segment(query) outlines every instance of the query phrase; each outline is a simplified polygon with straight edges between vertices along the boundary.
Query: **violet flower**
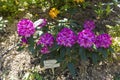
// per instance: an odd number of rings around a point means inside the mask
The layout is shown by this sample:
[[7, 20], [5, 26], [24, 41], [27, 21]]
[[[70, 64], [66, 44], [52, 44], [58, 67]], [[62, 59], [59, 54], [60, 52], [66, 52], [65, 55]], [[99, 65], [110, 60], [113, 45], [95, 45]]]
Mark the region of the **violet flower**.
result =
[[47, 54], [51, 52], [49, 50], [48, 47], [44, 46], [46, 47], [44, 47], [39, 51], [43, 54]]
[[112, 44], [112, 40], [111, 36], [105, 33], [103, 34], [101, 34], [96, 37], [95, 44], [97, 48], [104, 47], [102, 48], [107, 48]]
[[78, 33], [78, 40], [77, 41], [80, 46], [86, 48], [90, 48], [93, 44], [95, 39], [95, 35], [91, 30], [85, 29], [86, 30], [82, 30], [82, 31]]
[[28, 19], [23, 19], [19, 21], [17, 25], [17, 31], [20, 36], [29, 37], [35, 33], [35, 29], [32, 21]]
[[58, 44], [59, 45], [67, 47], [72, 47], [76, 42], [77, 37], [76, 36], [75, 34], [71, 29], [67, 28], [63, 28], [58, 34], [56, 40]]
[[93, 30], [95, 27], [95, 22], [91, 20], [86, 20], [84, 23], [84, 28], [86, 29]]
[[54, 43], [54, 36], [53, 38], [52, 34], [48, 33], [44, 33], [46, 34], [41, 35], [39, 41], [37, 43], [38, 45], [42, 44], [44, 46], [52, 46]]

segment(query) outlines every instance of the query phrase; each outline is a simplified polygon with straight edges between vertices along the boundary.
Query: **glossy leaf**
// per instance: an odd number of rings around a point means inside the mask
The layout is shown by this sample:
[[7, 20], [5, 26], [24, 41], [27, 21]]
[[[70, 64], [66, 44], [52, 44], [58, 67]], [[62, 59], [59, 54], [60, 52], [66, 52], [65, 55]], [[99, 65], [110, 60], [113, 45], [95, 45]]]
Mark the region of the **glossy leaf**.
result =
[[94, 64], [97, 63], [98, 59], [98, 54], [96, 53], [92, 53], [92, 61]]
[[56, 59], [58, 64], [59, 63], [60, 63], [64, 61], [64, 58], [60, 58], [62, 57]]
[[107, 50], [102, 48], [98, 49], [98, 50], [103, 56], [103, 58], [107, 58], [108, 57]]
[[76, 75], [75, 76], [76, 72], [75, 69], [74, 64], [69, 62], [68, 64], [68, 68], [70, 72], [72, 75], [73, 76], [75, 77]]
[[28, 44], [29, 44], [28, 48], [31, 53], [34, 53], [35, 52], [34, 45], [34, 41], [33, 37], [29, 37], [31, 38], [28, 38]]
[[87, 60], [87, 58], [86, 54], [85, 49], [81, 48], [79, 48], [79, 53], [81, 60]]
[[32, 36], [28, 38], [28, 44], [31, 44], [29, 45], [34, 46], [34, 41], [33, 36]]
[[66, 48], [66, 54], [70, 55], [71, 51], [71, 48]]
[[36, 52], [40, 50], [41, 49], [41, 45], [37, 45], [39, 46], [36, 46], [35, 51]]
[[65, 56], [66, 52], [66, 48], [64, 47], [63, 46], [60, 50], [60, 57], [63, 58]]
[[60, 46], [56, 44], [51, 48], [50, 52], [51, 50], [51, 52], [58, 49], [59, 47], [60, 49]]
[[114, 53], [115, 52], [113, 48], [111, 47], [108, 48], [111, 53]]

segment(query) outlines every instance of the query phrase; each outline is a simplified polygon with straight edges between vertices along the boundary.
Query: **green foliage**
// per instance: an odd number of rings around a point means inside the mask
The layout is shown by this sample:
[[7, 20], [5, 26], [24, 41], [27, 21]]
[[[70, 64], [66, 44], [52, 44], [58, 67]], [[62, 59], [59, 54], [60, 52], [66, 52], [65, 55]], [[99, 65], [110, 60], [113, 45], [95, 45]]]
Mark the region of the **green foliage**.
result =
[[120, 37], [115, 37], [117, 38], [113, 38], [113, 42], [112, 46], [114, 49], [116, 53], [120, 52]]
[[35, 53], [35, 51], [34, 47], [35, 43], [33, 37], [29, 37], [31, 38], [28, 38], [28, 44], [31, 44], [27, 46], [29, 47], [28, 48], [31, 53]]
[[47, 5], [44, 3], [47, 1], [43, 0], [0, 0], [0, 15], [1, 15], [8, 18], [11, 22], [12, 20], [13, 22], [14, 18], [19, 17], [23, 15], [25, 14], [23, 13], [30, 11], [30, 9], [34, 9], [35, 7], [38, 8], [38, 7], [41, 8], [42, 6], [42, 10], [43, 8], [44, 10]]
[[[104, 18], [108, 16], [109, 16], [109, 15], [111, 12], [111, 7], [108, 3], [107, 7], [106, 5], [102, 5], [104, 4], [100, 2], [98, 3], [100, 4], [96, 5], [95, 10], [94, 10], [97, 15], [98, 18]], [[105, 7], [104, 8], [104, 6], [105, 6]]]
[[107, 25], [106, 26], [108, 29], [109, 34], [113, 36], [113, 42], [112, 46], [114, 49], [116, 53], [120, 52], [120, 33], [119, 35], [120, 31], [120, 25], [116, 24], [118, 25], [113, 26]]
[[21, 51], [26, 47], [22, 46], [19, 46], [17, 49], [17, 51]]
[[116, 26], [106, 25], [107, 29], [108, 27], [109, 34], [113, 36], [114, 37], [120, 37], [120, 33], [119, 35], [120, 31], [120, 25], [118, 24], [114, 25]]
[[117, 74], [115, 74], [114, 79], [115, 80], [120, 80], [120, 76], [119, 73]]
[[85, 9], [86, 9], [89, 4], [90, 6], [90, 2], [83, 2], [82, 4], [82, 8]]
[[34, 72], [28, 72], [24, 75], [22, 80], [43, 80], [42, 76], [37, 72], [36, 71]]
[[111, 9], [110, 5], [107, 5], [106, 10], [105, 8], [106, 16], [107, 16], [111, 13]]
[[0, 0], [0, 6], [1, 4], [0, 9], [0, 13], [2, 13], [2, 15], [6, 15], [5, 16], [10, 14], [11, 13], [16, 11], [17, 9], [17, 5], [16, 5], [14, 0], [7, 0], [9, 1], [5, 0]]
[[80, 48], [79, 51], [79, 53], [81, 60], [87, 60], [87, 58], [86, 53], [84, 48]]
[[74, 64], [69, 62], [68, 64], [68, 68], [72, 75], [75, 77], [76, 75], [75, 76], [76, 72], [75, 69]]
[[92, 59], [93, 63], [96, 63], [94, 64], [98, 63], [100, 56], [99, 58], [99, 54], [95, 53], [92, 53]]

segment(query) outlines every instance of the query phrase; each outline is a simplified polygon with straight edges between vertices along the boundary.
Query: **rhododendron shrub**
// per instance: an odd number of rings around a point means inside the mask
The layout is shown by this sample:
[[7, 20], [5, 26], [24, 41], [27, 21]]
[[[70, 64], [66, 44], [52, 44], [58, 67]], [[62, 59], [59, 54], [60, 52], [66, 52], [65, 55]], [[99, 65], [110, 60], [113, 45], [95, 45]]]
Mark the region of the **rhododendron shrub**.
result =
[[[77, 63], [78, 65], [81, 60], [89, 60], [93, 62], [91, 63], [96, 63], [102, 60], [107, 58], [112, 51], [111, 49], [112, 39], [110, 35], [106, 33], [100, 34], [96, 34], [95, 30], [95, 22], [91, 20], [86, 20], [83, 25], [83, 27], [79, 27], [79, 26], [76, 28], [75, 29], [76, 25], [72, 25], [72, 28], [71, 25], [72, 24], [74, 23], [69, 21], [70, 20], [65, 20], [65, 22], [56, 24], [56, 25], [50, 28], [50, 26], [47, 21], [46, 19], [40, 19], [34, 22], [28, 19], [23, 19], [19, 21], [17, 25], [17, 31], [19, 36], [21, 37], [20, 44], [22, 44], [23, 45], [18, 45], [23, 48], [27, 47], [33, 54], [39, 57], [39, 55], [42, 59], [42, 61], [44, 56], [44, 59], [57, 59], [62, 65], [63, 63], [62, 67], [66, 67], [70, 68], [71, 65], [73, 68], [73, 62], [76, 66]], [[74, 70], [72, 70], [73, 72], [74, 74]], [[42, 33], [39, 32], [41, 31]], [[24, 45], [26, 44], [27, 46]], [[56, 26], [57, 24], [57, 28]]]

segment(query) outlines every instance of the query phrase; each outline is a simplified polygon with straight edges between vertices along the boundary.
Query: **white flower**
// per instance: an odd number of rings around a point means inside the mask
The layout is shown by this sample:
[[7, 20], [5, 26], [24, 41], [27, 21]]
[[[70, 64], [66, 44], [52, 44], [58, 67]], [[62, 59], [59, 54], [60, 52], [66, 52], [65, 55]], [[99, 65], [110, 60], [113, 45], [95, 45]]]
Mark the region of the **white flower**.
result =
[[43, 19], [40, 19], [34, 22], [34, 26], [35, 28], [41, 24], [43, 23]]

